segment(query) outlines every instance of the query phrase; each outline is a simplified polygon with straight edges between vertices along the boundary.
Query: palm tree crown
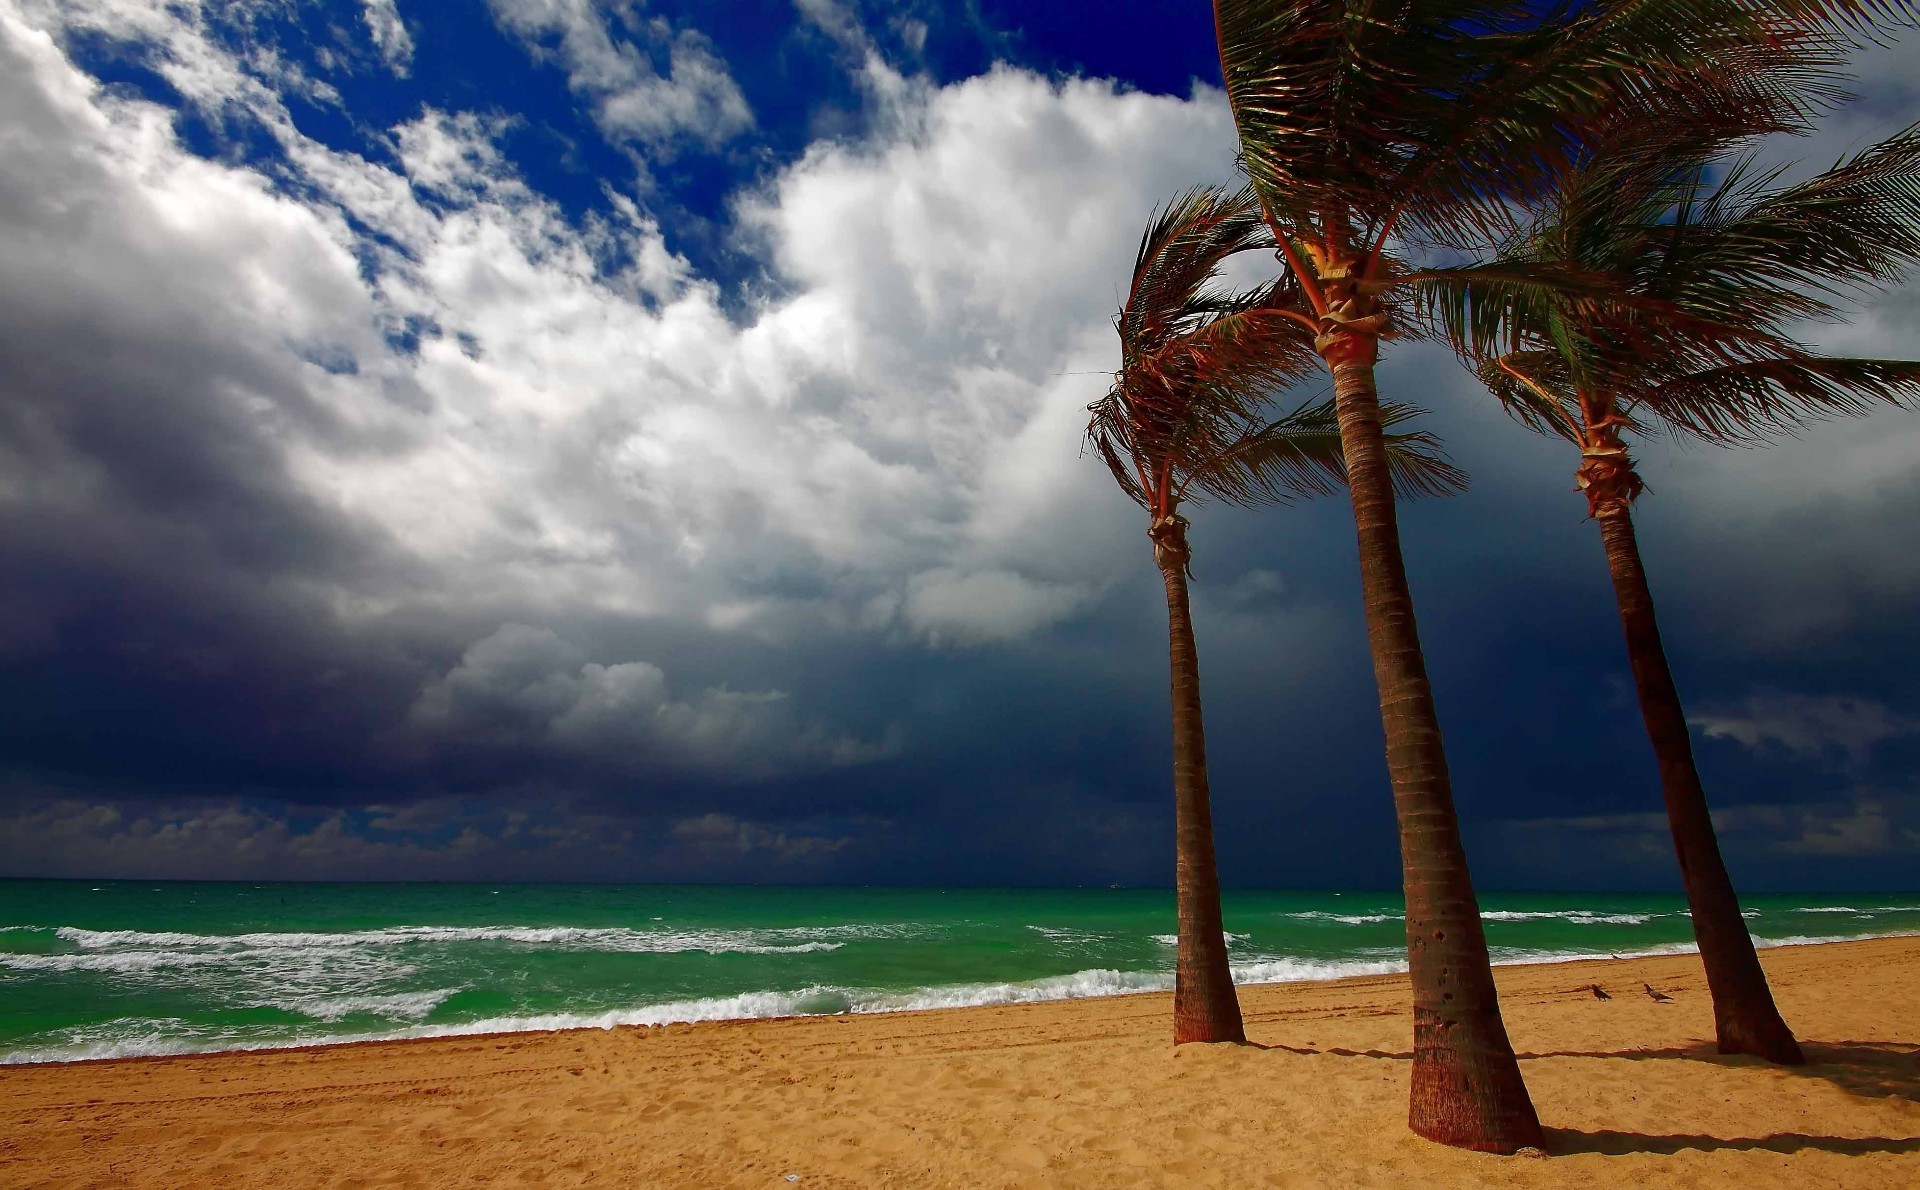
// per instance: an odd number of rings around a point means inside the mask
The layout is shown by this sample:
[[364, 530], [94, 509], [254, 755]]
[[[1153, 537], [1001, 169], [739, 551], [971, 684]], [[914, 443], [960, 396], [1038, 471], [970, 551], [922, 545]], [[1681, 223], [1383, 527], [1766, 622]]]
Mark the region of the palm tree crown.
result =
[[[1106, 462], [1121, 488], [1156, 520], [1176, 515], [1180, 505], [1210, 496], [1242, 507], [1333, 493], [1346, 479], [1337, 421], [1331, 400], [1300, 405], [1277, 420], [1266, 418], [1276, 397], [1313, 371], [1312, 337], [1282, 312], [1296, 303], [1291, 274], [1267, 286], [1234, 293], [1217, 285], [1222, 267], [1237, 252], [1272, 250], [1273, 242], [1250, 188], [1232, 192], [1199, 186], [1159, 211], [1144, 233], [1126, 303], [1115, 321], [1123, 356], [1109, 393], [1089, 407], [1088, 440]], [[1397, 431], [1387, 435], [1394, 486], [1404, 495], [1441, 495], [1464, 489], [1467, 477], [1445, 460], [1435, 439], [1424, 431]], [[1397, 426], [1421, 414], [1411, 406], [1391, 405], [1382, 411], [1385, 424]]]
[[1758, 172], [1750, 156], [1727, 159], [1710, 140], [1627, 128], [1600, 144], [1581, 168], [1569, 172], [1536, 209], [1532, 226], [1507, 244], [1502, 260], [1548, 267], [1563, 263], [1598, 285], [1610, 298], [1541, 294], [1440, 310], [1447, 334], [1510, 413], [1536, 430], [1560, 436], [1592, 454], [1590, 498], [1612, 490], [1630, 500], [1641, 488], [1622, 451], [1621, 434], [1654, 430], [1718, 445], [1758, 445], [1827, 417], [1858, 414], [1920, 394], [1920, 362], [1821, 356], [1800, 342], [1797, 324], [1837, 318], [1836, 301], [1894, 283], [1920, 259], [1920, 125], [1913, 125], [1802, 183], [1778, 185], [1787, 167]]

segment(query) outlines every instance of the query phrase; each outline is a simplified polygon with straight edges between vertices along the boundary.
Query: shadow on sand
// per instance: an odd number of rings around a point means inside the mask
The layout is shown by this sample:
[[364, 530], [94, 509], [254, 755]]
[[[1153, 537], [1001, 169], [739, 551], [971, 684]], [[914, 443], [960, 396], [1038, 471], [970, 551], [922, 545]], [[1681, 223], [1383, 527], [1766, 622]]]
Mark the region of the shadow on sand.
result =
[[[1727, 1067], [1753, 1067], [1777, 1070], [1794, 1076], [1821, 1080], [1862, 1097], [1920, 1099], [1920, 1046], [1901, 1043], [1839, 1041], [1801, 1043], [1809, 1064], [1799, 1067], [1777, 1067], [1755, 1057], [1719, 1055], [1712, 1043], [1661, 1049], [1519, 1053], [1521, 1060], [1560, 1058], [1624, 1059], [1638, 1061], [1695, 1061]], [[1616, 1155], [1635, 1153], [1674, 1154], [1686, 1151], [1767, 1151], [1787, 1154], [1804, 1151], [1822, 1151], [1843, 1154], [1920, 1153], [1920, 1137], [1841, 1137], [1783, 1133], [1760, 1137], [1723, 1137], [1681, 1134], [1660, 1135], [1610, 1130], [1587, 1131], [1548, 1127], [1546, 1131], [1548, 1152], [1565, 1155], [1588, 1153]], [[1267, 1044], [1257, 1048], [1303, 1054], [1409, 1061], [1411, 1053]]]
[[1760, 1150], [1788, 1154], [1810, 1150], [1852, 1155], [1920, 1152], [1920, 1138], [1893, 1138], [1879, 1137], [1851, 1138], [1785, 1133], [1756, 1138], [1726, 1138], [1703, 1135], [1661, 1135], [1605, 1130], [1587, 1131], [1546, 1127], [1546, 1151], [1558, 1155], [1589, 1153], [1612, 1155], [1640, 1153], [1673, 1154], [1688, 1150], [1711, 1152]]
[[1554, 1051], [1519, 1054], [1520, 1059], [1565, 1058], [1614, 1058], [1632, 1060], [1689, 1060], [1730, 1067], [1752, 1067], [1777, 1070], [1794, 1076], [1824, 1080], [1854, 1095], [1877, 1098], [1898, 1097], [1920, 1100], [1920, 1047], [1903, 1043], [1842, 1041], [1834, 1042], [1805, 1041], [1801, 1045], [1809, 1064], [1798, 1067], [1779, 1067], [1753, 1057], [1720, 1055], [1711, 1043], [1663, 1049], [1608, 1051]]

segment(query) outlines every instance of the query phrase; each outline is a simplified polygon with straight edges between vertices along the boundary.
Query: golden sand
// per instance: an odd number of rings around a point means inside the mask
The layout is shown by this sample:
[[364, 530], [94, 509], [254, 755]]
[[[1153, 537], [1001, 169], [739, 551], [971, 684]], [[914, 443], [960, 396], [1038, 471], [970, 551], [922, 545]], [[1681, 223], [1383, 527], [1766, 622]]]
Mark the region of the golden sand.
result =
[[[1498, 974], [1508, 1024], [1549, 1138], [1550, 1157], [1496, 1157], [1451, 1150], [1416, 1139], [1404, 1129], [1410, 1019], [1403, 976], [1242, 989], [1252, 1046], [1171, 1047], [1169, 997], [1157, 994], [998, 1008], [384, 1042], [283, 1051], [8, 1068], [0, 1072], [0, 1185], [171, 1187], [564, 1185], [626, 1187], [1495, 1186], [1920, 1187], [1920, 938], [1771, 949], [1762, 954], [1783, 1012], [1805, 1042], [1812, 1065], [1790, 1070], [1712, 1052], [1710, 1010], [1697, 958], [1685, 956], [1504, 968]], [[1643, 983], [1673, 997], [1656, 1003]]]

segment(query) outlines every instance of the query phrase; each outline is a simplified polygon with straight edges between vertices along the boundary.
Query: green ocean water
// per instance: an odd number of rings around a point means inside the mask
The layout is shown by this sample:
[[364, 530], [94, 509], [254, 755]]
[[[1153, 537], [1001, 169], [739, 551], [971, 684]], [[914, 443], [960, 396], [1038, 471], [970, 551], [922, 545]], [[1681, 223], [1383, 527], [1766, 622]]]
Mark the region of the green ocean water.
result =
[[[619, 885], [294, 884], [0, 881], [0, 1062], [44, 1061], [286, 1045], [362, 1038], [1010, 1003], [1162, 989], [1172, 986], [1173, 899], [1169, 890], [911, 890]], [[1224, 904], [1237, 980], [1275, 982], [1404, 970], [1402, 907], [1397, 893], [1349, 892], [1233, 892]], [[1690, 922], [1677, 895], [1517, 894], [1482, 898], [1496, 962], [1690, 950]], [[1920, 893], [1748, 898], [1749, 926], [1762, 944], [1920, 932]]]

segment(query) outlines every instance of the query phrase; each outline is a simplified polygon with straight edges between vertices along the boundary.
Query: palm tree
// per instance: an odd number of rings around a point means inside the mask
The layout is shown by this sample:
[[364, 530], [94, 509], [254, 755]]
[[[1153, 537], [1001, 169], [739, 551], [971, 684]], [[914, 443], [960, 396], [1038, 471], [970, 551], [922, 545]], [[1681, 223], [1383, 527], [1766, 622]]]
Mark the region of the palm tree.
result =
[[1662, 792], [1714, 1007], [1718, 1050], [1800, 1065], [1803, 1054], [1774, 1004], [1715, 836], [1679, 697], [1666, 659], [1629, 508], [1645, 488], [1626, 447], [1626, 435], [1652, 428], [1719, 445], [1763, 442], [1815, 418], [1854, 413], [1920, 393], [1920, 362], [1825, 357], [1808, 351], [1788, 333], [1793, 320], [1836, 316], [1831, 298], [1892, 283], [1920, 257], [1920, 125], [1915, 125], [1807, 182], [1777, 188], [1781, 169], [1760, 175], [1740, 161], [1709, 186], [1713, 143], [1691, 134], [1626, 128], [1602, 143], [1589, 161], [1560, 180], [1527, 233], [1509, 246], [1508, 262], [1557, 262], [1607, 278], [1627, 304], [1548, 298], [1482, 310], [1472, 326], [1458, 303], [1447, 310], [1453, 334], [1505, 408], [1536, 431], [1561, 437], [1581, 451], [1577, 482], [1601, 531], [1644, 721], [1658, 762]]
[[[1272, 247], [1250, 193], [1196, 187], [1157, 213], [1143, 236], [1125, 306], [1116, 320], [1123, 358], [1110, 393], [1090, 407], [1088, 437], [1127, 494], [1147, 510], [1155, 560], [1164, 580], [1168, 608], [1174, 757], [1177, 936], [1174, 1042], [1241, 1042], [1246, 1038], [1226, 953], [1214, 851], [1197, 656], [1188, 603], [1190, 552], [1182, 503], [1196, 503], [1203, 493], [1242, 507], [1332, 492], [1344, 478], [1339, 436], [1329, 402], [1302, 406], [1276, 421], [1263, 418], [1270, 399], [1306, 371], [1311, 357], [1304, 333], [1268, 308], [1286, 297], [1274, 287], [1236, 295], [1215, 286], [1223, 262], [1238, 252]], [[1464, 487], [1464, 477], [1444, 461], [1430, 437], [1417, 431], [1388, 434], [1389, 460], [1402, 491], [1440, 493]], [[1384, 417], [1392, 425], [1417, 412], [1392, 406]]]
[[1624, 112], [1655, 110], [1694, 127], [1752, 133], [1795, 128], [1815, 108], [1840, 97], [1832, 82], [1844, 46], [1836, 31], [1871, 17], [1894, 0], [1576, 0], [1536, 6], [1493, 0], [1214, 0], [1222, 72], [1246, 169], [1297, 297], [1289, 315], [1309, 333], [1332, 378], [1358, 540], [1364, 604], [1401, 843], [1415, 1028], [1409, 1123], [1417, 1134], [1452, 1145], [1501, 1153], [1540, 1144], [1541, 1132], [1501, 1018], [1401, 552], [1373, 372], [1381, 344], [1404, 328], [1407, 305], [1428, 290], [1523, 295], [1579, 289], [1581, 281], [1560, 271], [1514, 262], [1414, 269], [1400, 257], [1479, 249], [1510, 227], [1513, 207], [1578, 160], [1590, 128]]

